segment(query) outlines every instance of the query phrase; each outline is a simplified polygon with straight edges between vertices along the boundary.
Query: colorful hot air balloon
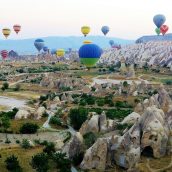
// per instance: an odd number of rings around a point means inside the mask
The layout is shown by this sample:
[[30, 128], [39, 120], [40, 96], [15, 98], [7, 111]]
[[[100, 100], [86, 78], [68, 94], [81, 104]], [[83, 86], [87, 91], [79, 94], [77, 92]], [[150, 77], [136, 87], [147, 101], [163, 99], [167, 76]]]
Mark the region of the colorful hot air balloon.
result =
[[1, 53], [2, 58], [5, 59], [8, 57], [8, 51], [6, 50], [2, 50]]
[[156, 28], [159, 28], [165, 23], [166, 19], [166, 17], [164, 15], [160, 14], [156, 15], [155, 15], [153, 19], [154, 24], [158, 27]]
[[160, 29], [161, 28], [156, 28], [155, 31], [158, 36], [159, 36], [161, 32]]
[[93, 42], [89, 40], [88, 40], [86, 40], [82, 43], [85, 44], [89, 44]]
[[114, 45], [114, 41], [112, 40], [110, 40], [109, 43], [112, 47]]
[[90, 27], [88, 26], [83, 26], [82, 28], [81, 26], [81, 31], [84, 35], [86, 37], [88, 35], [90, 31]]
[[101, 32], [102, 31], [105, 36], [109, 31], [110, 30], [108, 26], [104, 26], [101, 28]]
[[34, 45], [38, 51], [42, 51], [40, 50], [43, 49], [44, 45], [44, 40], [40, 39], [36, 39], [34, 43]]
[[7, 28], [3, 28], [5, 29], [2, 29], [2, 32], [3, 34], [6, 38], [10, 35], [11, 31], [11, 30]]
[[44, 46], [43, 49], [44, 52], [47, 52], [48, 51], [48, 47], [46, 46]]
[[21, 26], [17, 24], [13, 26], [13, 28], [17, 35], [20, 31], [21, 29]]
[[65, 50], [63, 49], [59, 49], [56, 51], [56, 55], [59, 57], [63, 57], [65, 54]]
[[166, 33], [169, 29], [170, 28], [166, 25], [162, 25], [160, 28], [160, 31], [164, 36]]
[[79, 50], [79, 55], [81, 63], [82, 63], [87, 67], [89, 68], [94, 66], [99, 59], [101, 55], [102, 52], [100, 47], [95, 44], [85, 44], [81, 46]]

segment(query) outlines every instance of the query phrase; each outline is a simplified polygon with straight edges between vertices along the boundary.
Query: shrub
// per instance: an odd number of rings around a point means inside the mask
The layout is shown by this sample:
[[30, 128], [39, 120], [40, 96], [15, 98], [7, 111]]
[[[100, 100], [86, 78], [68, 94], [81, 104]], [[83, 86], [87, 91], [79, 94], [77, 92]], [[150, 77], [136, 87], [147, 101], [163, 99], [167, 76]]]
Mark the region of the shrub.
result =
[[22, 148], [27, 149], [31, 148], [31, 147], [30, 143], [28, 139], [23, 139], [21, 145]]
[[59, 153], [55, 153], [53, 156], [53, 160], [56, 164], [56, 168], [60, 170], [60, 172], [71, 172], [71, 161], [67, 158], [65, 153], [63, 153], [57, 152]]
[[55, 144], [53, 142], [49, 142], [45, 147], [43, 150], [43, 152], [49, 154], [47, 155], [51, 155], [56, 151], [55, 148]]
[[90, 132], [88, 133], [83, 136], [84, 140], [84, 143], [86, 147], [86, 149], [90, 148], [95, 142], [97, 139], [96, 135], [92, 132]]
[[50, 124], [52, 124], [61, 126], [62, 124], [61, 120], [59, 120], [61, 119], [56, 116], [52, 116], [50, 120]]
[[48, 161], [48, 156], [47, 154], [43, 152], [44, 153], [39, 153], [33, 156], [30, 164], [32, 167], [34, 169], [38, 172], [47, 172], [49, 168]]
[[70, 122], [74, 129], [79, 130], [82, 124], [87, 120], [88, 112], [86, 109], [82, 108], [77, 108], [79, 109], [71, 109], [69, 113]]
[[22, 125], [20, 129], [20, 133], [25, 134], [32, 134], [36, 133], [39, 127], [37, 124], [30, 123], [26, 123]]
[[22, 168], [20, 167], [18, 159], [15, 155], [10, 155], [12, 156], [7, 157], [5, 161], [7, 170], [11, 172], [22, 172]]
[[9, 88], [9, 83], [8, 82], [4, 82], [2, 86], [2, 89], [3, 91]]
[[19, 91], [21, 87], [20, 84], [16, 84], [16, 87], [15, 85], [14, 91]]

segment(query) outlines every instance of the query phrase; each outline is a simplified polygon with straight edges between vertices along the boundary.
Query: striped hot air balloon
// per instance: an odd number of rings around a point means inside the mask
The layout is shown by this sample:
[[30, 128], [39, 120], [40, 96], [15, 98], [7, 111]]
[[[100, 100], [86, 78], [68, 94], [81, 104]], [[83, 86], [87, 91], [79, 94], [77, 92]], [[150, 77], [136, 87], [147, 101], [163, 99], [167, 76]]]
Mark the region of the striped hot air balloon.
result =
[[17, 24], [16, 23], [13, 27], [13, 28], [17, 35], [20, 31], [21, 29], [21, 26]]
[[2, 50], [1, 53], [2, 58], [5, 59], [8, 57], [8, 51], [6, 50]]
[[1, 30], [3, 31], [2, 32], [3, 34], [6, 38], [10, 35], [11, 31], [9, 28], [5, 28]]

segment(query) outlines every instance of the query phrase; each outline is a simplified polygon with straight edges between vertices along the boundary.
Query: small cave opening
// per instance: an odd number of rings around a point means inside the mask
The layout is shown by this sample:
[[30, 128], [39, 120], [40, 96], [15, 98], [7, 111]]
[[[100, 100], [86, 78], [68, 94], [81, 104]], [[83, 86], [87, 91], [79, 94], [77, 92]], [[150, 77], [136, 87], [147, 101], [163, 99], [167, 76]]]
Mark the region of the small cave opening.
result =
[[153, 150], [151, 146], [148, 146], [144, 148], [141, 154], [142, 156], [149, 157], [153, 157]]

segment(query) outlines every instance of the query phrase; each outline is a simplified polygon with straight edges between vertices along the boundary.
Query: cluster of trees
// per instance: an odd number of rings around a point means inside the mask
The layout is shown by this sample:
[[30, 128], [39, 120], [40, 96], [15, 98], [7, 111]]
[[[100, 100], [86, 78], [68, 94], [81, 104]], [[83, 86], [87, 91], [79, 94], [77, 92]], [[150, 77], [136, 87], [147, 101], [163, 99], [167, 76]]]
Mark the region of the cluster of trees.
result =
[[12, 109], [11, 111], [5, 112], [1, 111], [3, 112], [0, 112], [0, 132], [7, 132], [7, 130], [10, 126], [10, 121], [12, 118], [13, 120], [15, 116], [18, 111], [18, 109], [16, 108]]
[[[50, 162], [54, 164], [52, 165], [60, 172], [70, 172], [71, 165], [71, 161], [66, 157], [66, 154], [58, 152], [56, 152], [54, 143], [45, 141], [47, 142], [44, 142], [44, 147], [42, 152], [37, 154], [32, 157], [30, 164], [32, 168], [38, 172], [47, 172], [50, 168]], [[13, 155], [10, 156], [5, 159], [6, 169], [11, 172], [24, 172], [21, 167], [17, 156]]]
[[[103, 98], [101, 98], [95, 97], [91, 95], [83, 94], [81, 97], [80, 102], [79, 100], [79, 105], [83, 106], [88, 105], [93, 105], [97, 104], [98, 106], [102, 106], [107, 105], [111, 107], [115, 106], [114, 105], [113, 100], [113, 96], [111, 95], [107, 96]], [[78, 104], [78, 101], [77, 102]]]
[[[1, 88], [2, 91], [6, 91], [5, 90], [9, 89], [9, 83], [8, 82], [4, 82]], [[16, 84], [14, 88], [12, 89], [15, 91], [19, 91], [21, 87], [20, 84]]]

